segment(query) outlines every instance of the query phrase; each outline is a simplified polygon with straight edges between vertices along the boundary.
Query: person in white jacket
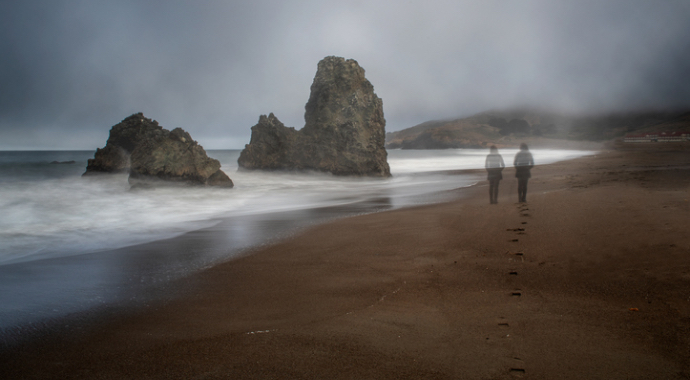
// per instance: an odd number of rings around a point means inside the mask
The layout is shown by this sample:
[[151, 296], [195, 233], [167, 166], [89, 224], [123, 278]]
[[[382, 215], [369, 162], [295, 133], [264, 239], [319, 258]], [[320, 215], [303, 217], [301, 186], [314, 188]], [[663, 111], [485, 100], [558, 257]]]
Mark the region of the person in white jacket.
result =
[[487, 173], [487, 178], [489, 181], [490, 204], [497, 204], [498, 191], [499, 183], [502, 178], [502, 171], [505, 166], [502, 156], [499, 154], [496, 146], [492, 145], [490, 148], [490, 154], [486, 156], [485, 166]]

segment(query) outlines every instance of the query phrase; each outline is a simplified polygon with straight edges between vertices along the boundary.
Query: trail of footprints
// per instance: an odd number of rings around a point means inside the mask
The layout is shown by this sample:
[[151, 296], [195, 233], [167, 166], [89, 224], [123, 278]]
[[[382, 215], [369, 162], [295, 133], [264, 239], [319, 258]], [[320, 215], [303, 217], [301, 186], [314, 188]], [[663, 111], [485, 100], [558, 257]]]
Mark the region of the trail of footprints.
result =
[[[521, 217], [530, 217], [530, 214], [528, 213], [529, 209], [526, 205], [522, 204], [519, 204], [518, 208]], [[525, 229], [524, 227], [521, 227], [517, 228], [507, 229], [507, 231], [514, 232], [518, 235], [524, 235], [526, 234]], [[517, 242], [520, 240], [516, 238], [517, 239], [513, 239], [509, 241], [511, 242]], [[523, 225], [526, 225], [527, 223], [528, 222], [524, 221], [520, 223]]]
[[[512, 377], [521, 378], [525, 376], [526, 372], [523, 360], [518, 357], [513, 357], [512, 363], [509, 368], [508, 372]], [[513, 232], [517, 235], [526, 235], [526, 230], [525, 225], [527, 225], [526, 220], [521, 222], [522, 227], [507, 229], [508, 232]], [[529, 208], [523, 204], [519, 204], [518, 207], [519, 214], [521, 218], [530, 217]], [[516, 288], [510, 292], [510, 297], [518, 299], [523, 296], [523, 290]], [[523, 251], [513, 252], [508, 251], [508, 254], [513, 255], [520, 258], [519, 262], [524, 262], [524, 255]], [[499, 329], [510, 329], [510, 324], [502, 318], [498, 325]], [[518, 270], [510, 270], [507, 275], [511, 277], [517, 277], [519, 274]], [[519, 242], [519, 238], [508, 240], [511, 242]]]

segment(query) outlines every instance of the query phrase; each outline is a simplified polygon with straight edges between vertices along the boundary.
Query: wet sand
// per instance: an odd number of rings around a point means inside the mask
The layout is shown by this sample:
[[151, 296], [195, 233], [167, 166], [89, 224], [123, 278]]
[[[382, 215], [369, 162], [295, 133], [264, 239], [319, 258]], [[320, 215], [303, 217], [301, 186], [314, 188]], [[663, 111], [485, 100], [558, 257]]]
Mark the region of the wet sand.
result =
[[89, 327], [50, 335], [0, 353], [0, 378], [66, 379], [188, 378], [277, 379], [475, 379], [690, 378], [690, 147], [686, 144], [641, 144], [604, 151], [595, 156], [534, 168], [525, 204], [518, 204], [513, 169], [505, 169], [497, 206], [489, 204], [487, 183], [458, 191], [457, 201], [351, 217], [310, 228], [294, 238], [256, 250], [253, 254], [216, 266], [179, 282], [186, 296], [136, 313], [107, 318]]

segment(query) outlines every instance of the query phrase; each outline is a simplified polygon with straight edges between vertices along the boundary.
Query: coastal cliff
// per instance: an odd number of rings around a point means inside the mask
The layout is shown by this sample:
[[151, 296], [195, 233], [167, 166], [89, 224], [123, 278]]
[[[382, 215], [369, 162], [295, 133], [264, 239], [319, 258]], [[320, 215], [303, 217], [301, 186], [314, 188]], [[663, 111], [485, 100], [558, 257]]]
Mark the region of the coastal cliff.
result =
[[429, 121], [399, 131], [391, 132], [386, 135], [386, 148], [391, 149], [431, 149], [484, 148], [494, 145], [500, 148], [515, 148], [524, 142], [533, 147], [557, 147], [567, 149], [595, 149], [596, 145], [614, 139], [619, 139], [628, 133], [644, 133], [686, 131], [690, 122], [690, 110], [684, 109], [673, 111], [648, 111], [617, 113], [583, 116], [577, 116], [547, 111], [524, 109], [501, 111], [487, 111], [465, 118]]
[[97, 150], [93, 159], [89, 159], [86, 171], [83, 175], [91, 175], [99, 173], [108, 173], [129, 172], [129, 182], [134, 185], [155, 182], [175, 183], [227, 187], [233, 187], [232, 181], [220, 168], [220, 162], [209, 157], [203, 148], [187, 132], [180, 128], [170, 131], [161, 127], [155, 120], [147, 119], [141, 112], [130, 116], [111, 128], [110, 135], [104, 148]]
[[240, 169], [287, 170], [311, 170], [327, 172], [337, 175], [354, 175], [388, 177], [390, 173], [385, 146], [385, 123], [382, 102], [374, 92], [373, 86], [365, 77], [365, 70], [354, 60], [330, 56], [320, 61], [311, 89], [310, 97], [305, 107], [305, 126], [301, 130], [285, 127], [273, 114], [261, 116], [253, 128], [250, 142], [241, 153], [238, 162]]

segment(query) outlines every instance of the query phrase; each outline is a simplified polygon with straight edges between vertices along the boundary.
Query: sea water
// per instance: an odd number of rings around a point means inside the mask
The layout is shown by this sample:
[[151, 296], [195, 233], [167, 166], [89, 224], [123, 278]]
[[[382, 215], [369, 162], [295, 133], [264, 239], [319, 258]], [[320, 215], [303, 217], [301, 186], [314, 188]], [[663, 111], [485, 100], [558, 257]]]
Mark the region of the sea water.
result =
[[[250, 172], [237, 170], [238, 150], [208, 151], [209, 156], [217, 159], [236, 185], [233, 189], [196, 187], [130, 191], [126, 174], [81, 177], [94, 151], [0, 151], [0, 329], [35, 320], [57, 317], [102, 304], [134, 298], [151, 284], [165, 283], [217, 262], [231, 258], [239, 252], [265, 242], [278, 232], [325, 220], [324, 215], [331, 217], [402, 207], [448, 199], [447, 190], [469, 186], [484, 178], [481, 174], [448, 175], [447, 171], [483, 168], [487, 150], [455, 149], [451, 150], [388, 150], [388, 160], [393, 177], [387, 179], [342, 177], [321, 173]], [[588, 151], [550, 150], [532, 150], [536, 164], [545, 164], [595, 153]], [[501, 150], [504, 159], [509, 166], [517, 150]], [[190, 238], [148, 246], [144, 243], [164, 241], [185, 234]], [[313, 210], [347, 210], [328, 214]], [[179, 247], [181, 241], [189, 246]]]
[[[478, 180], [477, 176], [448, 176], [442, 171], [483, 168], [485, 150], [390, 150], [388, 161], [393, 175], [390, 179], [340, 177], [319, 173], [237, 172], [238, 150], [210, 151], [208, 155], [220, 160], [222, 167], [235, 183], [235, 189], [193, 188], [159, 188], [153, 191], [130, 191], [126, 174], [81, 177], [88, 159], [93, 157], [93, 151], [40, 151], [0, 152], [0, 264], [68, 255], [74, 255], [132, 245], [173, 236], [212, 225], [227, 217], [348, 204], [375, 198], [389, 198], [393, 207], [404, 206], [416, 196], [471, 185]], [[532, 152], [539, 165], [592, 153], [583, 151], [537, 150]], [[515, 151], [503, 150], [503, 155], [508, 164]], [[54, 161], [75, 163], [50, 163]]]

